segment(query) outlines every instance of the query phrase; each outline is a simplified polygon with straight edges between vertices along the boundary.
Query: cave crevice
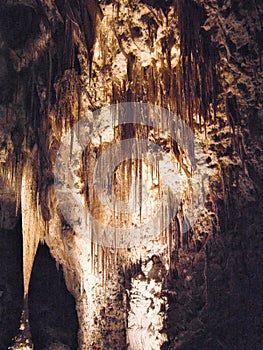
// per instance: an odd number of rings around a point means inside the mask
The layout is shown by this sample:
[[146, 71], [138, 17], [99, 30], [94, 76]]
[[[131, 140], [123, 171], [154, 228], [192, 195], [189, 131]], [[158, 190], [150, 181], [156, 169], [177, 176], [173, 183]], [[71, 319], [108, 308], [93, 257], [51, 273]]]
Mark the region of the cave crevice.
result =
[[55, 261], [50, 254], [49, 249], [46, 245], [39, 245], [36, 255], [30, 283], [28, 300], [29, 310], [29, 318], [31, 329], [32, 338], [35, 350], [51, 349], [56, 344], [61, 344], [66, 349], [76, 350], [78, 346], [78, 320], [74, 298], [67, 289], [63, 274], [63, 270], [61, 266], [57, 266]]

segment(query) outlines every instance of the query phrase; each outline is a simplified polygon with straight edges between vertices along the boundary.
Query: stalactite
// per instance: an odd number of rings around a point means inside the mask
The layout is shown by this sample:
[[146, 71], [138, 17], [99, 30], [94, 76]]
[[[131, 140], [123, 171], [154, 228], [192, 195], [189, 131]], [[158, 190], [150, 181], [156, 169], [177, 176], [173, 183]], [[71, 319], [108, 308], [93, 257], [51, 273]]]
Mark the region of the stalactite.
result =
[[232, 131], [233, 136], [232, 141], [234, 149], [238, 148], [239, 144], [239, 130], [241, 117], [239, 111], [237, 103], [237, 97], [230, 92], [229, 92], [226, 97], [226, 102], [225, 100], [226, 108], [226, 114], [228, 121], [229, 124]]
[[28, 160], [23, 169], [21, 196], [22, 227], [23, 231], [23, 266], [24, 286], [24, 290], [25, 296], [28, 295], [28, 290], [30, 278], [31, 273], [35, 255], [37, 250], [40, 239], [43, 239], [45, 231], [45, 227], [40, 210], [39, 204], [35, 202], [34, 189], [35, 187], [33, 169], [32, 164]]
[[92, 67], [93, 51], [93, 47], [95, 42], [96, 36], [96, 30], [98, 18], [102, 18], [103, 15], [97, 0], [92, 0], [88, 2], [81, 0], [81, 8], [82, 24], [82, 28], [84, 32], [86, 43], [88, 51], [90, 68], [90, 76], [91, 78]]
[[[217, 82], [217, 74], [216, 65], [217, 55], [209, 36], [201, 27], [205, 20], [205, 13], [201, 6], [190, 0], [178, 1], [176, 5], [180, 35], [180, 45], [183, 82], [178, 84], [178, 90], [184, 92], [184, 100], [188, 107], [187, 115], [189, 125], [193, 128], [193, 119], [194, 111], [202, 117], [205, 125], [212, 117], [210, 114], [210, 104], [212, 104], [214, 111], [214, 116], [216, 115], [218, 87]], [[180, 115], [184, 120], [184, 115]]]

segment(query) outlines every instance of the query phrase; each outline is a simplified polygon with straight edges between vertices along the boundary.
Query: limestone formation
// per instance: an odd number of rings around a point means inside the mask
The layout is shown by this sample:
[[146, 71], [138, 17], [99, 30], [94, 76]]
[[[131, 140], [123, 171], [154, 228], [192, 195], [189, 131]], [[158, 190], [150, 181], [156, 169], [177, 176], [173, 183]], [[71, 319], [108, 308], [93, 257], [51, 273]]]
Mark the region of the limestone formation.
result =
[[[49, 251], [64, 279], [67, 289], [75, 299], [78, 322], [78, 348], [83, 350], [120, 349], [141, 350], [174, 349], [259, 349], [261, 344], [262, 298], [260, 287], [262, 239], [263, 140], [262, 89], [262, 5], [259, 0], [181, 0], [167, 1], [133, 0], [38, 0], [2, 0], [0, 6], [0, 172], [1, 268], [9, 263], [8, 249], [19, 261], [19, 248], [6, 237], [19, 241], [17, 232], [21, 232], [23, 273], [24, 315], [28, 313], [28, 325], [11, 318], [14, 325], [6, 332], [1, 329], [0, 349], [26, 349], [36, 343], [35, 349], [76, 349], [73, 326], [65, 320], [63, 328], [54, 326], [47, 316], [49, 309], [39, 311], [40, 329], [38, 334], [30, 325], [35, 300], [29, 301], [34, 280], [32, 276], [40, 245], [45, 244]], [[122, 227], [140, 224], [126, 213], [108, 213], [95, 192], [93, 173], [100, 155], [116, 142], [140, 137], [158, 146], [176, 166], [184, 184], [182, 197], [175, 216], [171, 216], [174, 200], [171, 193], [167, 193], [166, 203], [162, 208], [162, 219], [168, 223], [160, 234], [139, 244], [123, 246], [97, 244], [92, 227], [89, 232], [89, 239], [72, 228], [64, 216], [56, 195], [55, 170], [58, 152], [67, 132], [78, 122], [90, 115], [89, 134], [93, 133], [92, 112], [111, 105], [120, 105], [126, 102], [146, 103], [161, 107], [185, 122], [199, 140], [204, 155], [208, 190], [203, 192], [204, 206], [192, 226], [188, 217], [194, 193], [190, 184], [196, 164], [190, 158], [197, 159], [196, 148], [186, 151], [167, 133], [134, 123], [122, 125], [103, 124], [106, 138], [99, 134], [85, 146], [78, 164], [72, 164], [75, 176], [71, 181], [84, 205], [100, 223], [109, 227], [117, 223]], [[157, 209], [163, 182], [158, 169], [160, 160], [151, 165], [139, 159], [123, 161], [116, 169], [110, 181], [115, 198], [126, 203], [134, 193], [137, 207], [143, 208], [143, 187], [146, 183], [153, 212]], [[10, 263], [10, 272], [3, 269], [0, 289], [0, 327], [7, 327], [7, 316], [1, 316], [10, 309], [11, 298], [22, 316], [22, 299], [13, 292], [16, 283], [7, 277], [18, 270]], [[68, 159], [76, 152], [73, 135], [70, 141]], [[153, 213], [139, 211], [137, 219], [145, 219]], [[171, 121], [168, 130], [171, 135], [175, 126]], [[71, 208], [71, 203], [65, 195], [65, 205]], [[182, 132], [182, 139], [190, 135]]]

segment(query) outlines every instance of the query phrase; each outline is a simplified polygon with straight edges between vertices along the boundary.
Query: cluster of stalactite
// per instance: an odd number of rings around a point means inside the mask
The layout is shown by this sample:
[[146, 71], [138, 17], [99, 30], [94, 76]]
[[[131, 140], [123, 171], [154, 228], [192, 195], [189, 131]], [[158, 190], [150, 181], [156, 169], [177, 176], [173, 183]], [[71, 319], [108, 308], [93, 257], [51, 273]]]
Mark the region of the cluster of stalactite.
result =
[[[252, 197], [262, 184], [253, 165], [246, 165], [245, 134], [242, 134], [242, 122], [238, 92], [223, 85], [224, 95], [217, 79], [222, 69], [219, 55], [221, 38], [215, 45], [211, 38], [217, 34], [207, 22], [206, 6], [191, 0], [165, 1], [113, 1], [56, 0], [42, 3], [36, 8], [19, 5], [15, 9], [2, 7], [5, 17], [14, 16], [22, 10], [24, 16], [32, 25], [32, 37], [27, 41], [28, 27], [24, 28], [24, 35], [19, 36], [19, 26], [13, 35], [2, 28], [9, 25], [0, 14], [1, 39], [0, 62], [4, 68], [0, 69], [0, 77], [5, 81], [7, 70], [12, 80], [7, 87], [0, 81], [0, 96], [2, 120], [6, 121], [5, 131], [6, 137], [1, 146], [1, 176], [6, 184], [15, 189], [17, 209], [22, 211], [24, 243], [24, 271], [25, 293], [27, 293], [32, 267], [39, 241], [47, 239], [49, 229], [55, 231], [58, 221], [51, 223], [53, 214], [50, 194], [54, 181], [54, 162], [63, 136], [70, 127], [84, 116], [87, 108], [92, 111], [105, 105], [126, 102], [147, 102], [167, 108], [187, 123], [193, 131], [208, 132], [210, 147], [220, 160], [219, 165], [215, 165], [213, 156], [207, 158], [211, 169], [219, 168], [219, 177], [211, 187], [204, 214], [200, 217], [201, 225], [185, 232], [182, 226], [188, 222], [183, 209], [192, 192], [185, 193], [184, 201], [172, 221], [167, 207], [162, 212], [162, 220], [170, 223], [158, 239], [158, 257], [152, 256], [152, 269], [146, 273], [143, 268], [142, 257], [130, 247], [123, 249], [114, 249], [91, 242], [79, 271], [67, 272], [72, 266], [66, 266], [67, 282], [77, 297], [84, 298], [88, 294], [89, 309], [83, 317], [85, 324], [85, 315], [91, 315], [96, 306], [97, 290], [107, 290], [111, 285], [114, 292], [114, 305], [122, 310], [130, 303], [124, 298], [125, 290], [132, 290], [132, 283], [136, 286], [147, 285], [150, 280], [154, 280], [156, 285], [163, 283], [161, 292], [170, 304], [174, 303], [177, 288], [185, 288], [188, 296], [188, 283], [195, 289], [190, 264], [197, 266], [201, 260], [200, 281], [207, 287], [207, 258], [206, 253], [208, 236], [219, 230], [218, 221], [222, 218], [220, 223], [222, 231], [237, 230], [232, 218], [240, 190]], [[88, 208], [95, 216], [104, 214], [99, 205], [92, 186], [93, 165], [109, 144], [130, 138], [147, 139], [161, 147], [165, 152], [170, 153], [183, 170], [187, 178], [191, 178], [191, 167], [185, 165], [186, 155], [176, 142], [148, 127], [129, 124], [115, 128], [114, 140], [96, 145], [89, 144], [83, 154], [81, 179]], [[127, 200], [134, 176], [136, 191], [142, 200], [143, 165], [141, 160], [123, 162], [113, 175], [115, 194], [122, 200]], [[131, 14], [136, 14], [140, 4], [146, 4], [149, 11], [142, 12], [142, 27], [129, 23], [129, 34], [116, 30], [123, 27], [123, 7], [127, 7]], [[135, 47], [146, 25], [147, 43], [150, 52], [159, 51], [151, 60], [143, 59], [128, 45], [129, 35]], [[100, 27], [103, 20], [103, 11], [100, 6], [111, 5], [113, 22], [107, 24], [114, 35], [107, 37]], [[114, 54], [124, 57], [124, 74], [115, 75], [112, 59]], [[110, 332], [116, 316], [112, 308], [110, 321], [102, 311], [104, 333]], [[60, 216], [61, 236], [74, 236], [73, 232]], [[245, 172], [255, 183], [255, 189], [239, 175]], [[230, 60], [234, 45], [227, 39], [227, 48]], [[200, 308], [207, 304], [207, 288], [200, 303]], [[96, 44], [100, 51], [101, 66], [95, 55]], [[89, 287], [85, 263], [91, 270]], [[260, 134], [260, 130], [251, 125], [251, 133]], [[152, 166], [152, 172], [158, 174], [158, 162]], [[193, 295], [190, 303], [195, 304], [200, 295]], [[151, 246], [149, 242], [149, 251], [145, 253], [143, 259], [149, 259]], [[259, 118], [256, 112], [251, 117], [251, 124]], [[105, 304], [106, 309], [113, 303], [110, 299]], [[177, 317], [179, 311], [175, 309], [172, 319]], [[123, 318], [122, 337], [126, 330]], [[80, 318], [83, 311], [78, 303]], [[180, 275], [180, 284], [174, 281]], [[186, 317], [191, 317], [191, 310], [192, 306]], [[237, 153], [241, 161], [235, 159]], [[261, 152], [257, 149], [258, 158]]]
[[[167, 35], [161, 39], [162, 59], [152, 61], [150, 65], [142, 66], [133, 52], [125, 52], [122, 35], [115, 32], [118, 49], [125, 55], [127, 66], [127, 74], [124, 81], [114, 81], [114, 74], [110, 73], [113, 78], [112, 86], [105, 85], [105, 99], [111, 95], [110, 102], [114, 103], [124, 101], [138, 101], [149, 102], [169, 108], [193, 128], [202, 127], [215, 118], [218, 102], [219, 85], [218, 80], [218, 55], [216, 47], [211, 41], [211, 33], [203, 28], [206, 18], [206, 14], [203, 6], [191, 0], [176, 1], [170, 8], [167, 4], [162, 8], [161, 4], [154, 3], [159, 9], [163, 15], [157, 12], [151, 15], [143, 15], [142, 20], [148, 24], [149, 40], [148, 46], [151, 51], [156, 44], [158, 27], [164, 23], [166, 17], [169, 26]], [[107, 55], [105, 37], [99, 38], [101, 51], [104, 56], [105, 68], [110, 70], [109, 59]], [[168, 10], [173, 9], [173, 16], [177, 18], [179, 34], [179, 38], [175, 38], [173, 23], [168, 21]], [[180, 49], [180, 60], [175, 67], [172, 62], [172, 48], [177, 44]], [[120, 12], [120, 2], [115, 1], [113, 5], [114, 18], [121, 23]], [[130, 11], [134, 10], [135, 5], [131, 1]], [[131, 35], [136, 38], [136, 34], [132, 27]]]
[[181, 60], [179, 76], [179, 82], [176, 93], [177, 99], [177, 104], [185, 107], [178, 108], [177, 112], [180, 116], [188, 121], [189, 125], [193, 126], [194, 123], [193, 118], [194, 114], [198, 118], [197, 123], [201, 126], [209, 122], [216, 117], [218, 101], [219, 86], [218, 81], [218, 70], [217, 66], [218, 58], [218, 54], [214, 45], [211, 41], [211, 34], [202, 28], [206, 19], [206, 14], [203, 7], [190, 0], [178, 1], [176, 5], [176, 11], [178, 18], [178, 23], [180, 35], [180, 44]]
[[[24, 255], [25, 293], [27, 293], [30, 274], [39, 239], [43, 239], [43, 233], [38, 232], [42, 226], [48, 228], [48, 223], [50, 219], [50, 209], [47, 202], [48, 191], [53, 182], [53, 164], [61, 139], [62, 132], [71, 126], [80, 116], [81, 102], [81, 70], [79, 60], [79, 50], [85, 50], [83, 58], [87, 67], [91, 66], [92, 56], [92, 48], [95, 40], [97, 19], [101, 14], [99, 4], [95, 1], [72, 1], [68, 2], [58, 1], [50, 3], [42, 2], [34, 7], [26, 4], [2, 4], [0, 20], [2, 46], [1, 56], [5, 63], [2, 75], [8, 74], [10, 81], [8, 88], [1, 91], [1, 119], [6, 122], [4, 126], [5, 139], [2, 143], [1, 150], [5, 150], [5, 158], [1, 163], [1, 170], [4, 186], [15, 189], [17, 212], [21, 206], [21, 196], [23, 196], [22, 211], [23, 215]], [[24, 21], [29, 21], [33, 27], [29, 29]]]
[[[19, 33], [6, 33], [7, 37], [1, 32], [4, 42], [3, 46], [7, 52], [8, 59], [12, 61], [12, 53], [10, 47], [21, 50], [21, 55], [26, 63], [24, 67], [17, 63], [17, 71], [12, 82], [14, 89], [8, 97], [3, 96], [2, 111], [2, 118], [6, 118], [6, 123], [12, 125], [12, 113], [17, 113], [16, 124], [11, 131], [12, 150], [15, 157], [6, 169], [14, 169], [23, 159], [23, 150], [33, 153], [37, 151], [40, 162], [35, 170], [39, 173], [37, 190], [41, 188], [41, 183], [47, 182], [44, 174], [51, 171], [49, 160], [50, 152], [48, 148], [50, 144], [49, 136], [51, 123], [50, 114], [54, 115], [56, 130], [60, 131], [72, 125], [75, 119], [79, 117], [78, 113], [80, 109], [81, 86], [80, 77], [81, 72], [78, 54], [80, 46], [85, 47], [87, 58], [86, 65], [90, 64], [92, 56], [92, 48], [95, 40], [96, 28], [96, 18], [100, 9], [95, 0], [87, 3], [83, 1], [74, 1], [66, 3], [57, 1], [49, 5], [42, 3], [43, 7], [33, 9], [25, 5], [7, 6], [3, 8], [3, 17], [0, 22], [2, 28], [13, 19], [19, 21], [15, 16], [17, 10], [17, 16], [23, 15], [30, 11], [37, 18], [35, 26], [43, 24], [45, 28], [44, 32], [50, 34], [49, 38], [44, 47], [35, 46], [33, 50], [41, 52], [38, 58], [30, 57], [22, 45], [28, 45], [27, 41], [17, 44], [15, 35]], [[20, 106], [21, 110], [14, 111], [12, 106]], [[39, 40], [44, 40], [43, 35], [38, 32]], [[19, 178], [18, 174], [12, 178]], [[11, 17], [6, 19], [4, 15]], [[26, 115], [22, 112], [26, 110]], [[12, 104], [9, 103], [12, 98]]]
[[[100, 51], [103, 58], [105, 74], [112, 78], [110, 84], [105, 80], [103, 99], [110, 103], [117, 103], [125, 101], [134, 102], [148, 102], [168, 108], [185, 121], [193, 129], [205, 129], [206, 125], [215, 118], [218, 100], [219, 85], [217, 78], [218, 71], [217, 66], [217, 51], [210, 39], [210, 34], [201, 28], [206, 19], [203, 7], [191, 1], [179, 1], [172, 8], [173, 16], [178, 18], [179, 39], [175, 37], [175, 29], [172, 22], [168, 21], [168, 12], [166, 7], [153, 15], [146, 15], [142, 17], [148, 26], [149, 46], [152, 52], [156, 44], [158, 27], [162, 21], [162, 17], [167, 19], [169, 32], [161, 41], [162, 58], [157, 61], [153, 59], [148, 66], [143, 65], [133, 52], [129, 52], [125, 46], [125, 37], [114, 30], [116, 38], [112, 41], [117, 47], [126, 59], [126, 75], [124, 80], [120, 82], [120, 77], [114, 76], [111, 64], [111, 55], [108, 51], [107, 40], [104, 35], [98, 37]], [[187, 246], [191, 239], [192, 233], [180, 233], [180, 216], [175, 218], [175, 223], [164, 234], [166, 242], [169, 248], [169, 261], [171, 261], [172, 250], [176, 247]], [[149, 139], [152, 131], [146, 128], [143, 134], [136, 132], [136, 128], [130, 125], [123, 128], [120, 139], [135, 137]], [[160, 144], [163, 148], [171, 149], [181, 166], [184, 168], [182, 150], [175, 144], [169, 147], [167, 140], [162, 140], [157, 137], [155, 142]], [[121, 21], [122, 17], [120, 2], [116, 1], [113, 7], [114, 18]], [[180, 56], [179, 61], [175, 66], [172, 60], [172, 49], [177, 45], [180, 49]], [[93, 96], [94, 104], [100, 104], [95, 92]], [[141, 179], [137, 178], [136, 182], [139, 189]], [[95, 70], [93, 78], [96, 83], [97, 72]], [[167, 218], [167, 213], [163, 211], [163, 219]], [[93, 192], [87, 188], [88, 196]], [[179, 244], [174, 244], [177, 236]], [[131, 11], [135, 5], [131, 2]], [[183, 217], [184, 222], [187, 222], [187, 217]], [[93, 90], [92, 80], [91, 89]], [[141, 168], [141, 164], [137, 165]]]
[[[203, 7], [191, 0], [177, 1], [172, 7], [165, 6], [161, 9], [155, 4], [160, 10], [141, 16], [148, 26], [149, 50], [153, 51], [156, 44], [158, 27], [163, 24], [163, 20], [167, 19], [169, 31], [161, 40], [161, 58], [152, 60], [149, 65], [142, 65], [140, 59], [124, 44], [128, 37], [114, 29], [115, 24], [111, 23], [115, 37], [105, 37], [105, 32], [99, 32], [97, 39], [100, 52], [100, 57], [103, 63], [101, 68], [105, 77], [105, 83], [102, 87], [103, 93], [99, 94], [96, 88], [100, 74], [95, 61], [91, 72], [90, 93], [93, 105], [101, 106], [101, 97], [106, 103], [137, 102], [146, 102], [168, 108], [184, 121], [193, 129], [205, 130], [207, 124], [214, 120], [216, 116], [219, 89], [217, 64], [218, 60], [217, 50], [211, 41], [210, 34], [202, 28], [206, 20], [206, 15]], [[173, 248], [187, 246], [192, 236], [191, 232], [184, 234], [180, 232], [180, 219], [177, 218], [168, 231], [173, 232], [166, 237], [171, 256]], [[135, 137], [149, 139], [152, 135], [151, 127], [138, 131], [138, 126], [126, 125], [115, 131], [115, 139], [125, 139]], [[126, 74], [123, 80], [114, 74], [111, 54], [116, 51], [121, 52], [126, 62]], [[187, 171], [183, 163], [182, 151], [177, 144], [169, 145], [172, 140], [163, 140], [157, 135], [154, 141], [169, 152], [171, 149], [180, 165]], [[92, 153], [90, 148], [84, 158], [83, 179], [88, 180], [92, 175], [91, 163]], [[119, 1], [113, 1], [112, 8], [114, 21], [121, 24], [123, 13], [123, 4]], [[93, 192], [86, 181], [85, 186], [88, 204], [95, 201], [95, 207], [97, 199], [93, 199]], [[180, 51], [179, 62], [175, 65], [172, 61], [172, 51], [177, 44]], [[168, 11], [172, 11], [179, 28], [174, 27], [174, 23], [168, 20]], [[138, 4], [134, 2], [125, 5], [132, 11], [139, 11]], [[142, 164], [138, 163], [139, 169], [137, 175], [136, 182], [139, 189], [141, 180], [139, 176]], [[171, 234], [178, 239], [178, 245], [171, 241]], [[131, 28], [131, 36], [136, 38], [135, 29]], [[175, 33], [179, 29], [179, 38], [176, 38]], [[167, 213], [163, 212], [164, 218], [167, 217]], [[132, 167], [130, 161], [128, 168]], [[113, 47], [108, 47], [110, 42]], [[84, 164], [89, 163], [89, 168]], [[96, 152], [100, 154], [100, 148]], [[101, 150], [105, 146], [101, 145]]]
[[[50, 219], [50, 209], [48, 205], [48, 192], [53, 183], [53, 172], [54, 158], [61, 141], [62, 131], [68, 128], [83, 115], [82, 102], [83, 94], [89, 96], [88, 86], [84, 79], [93, 81], [92, 61], [94, 44], [96, 39], [97, 26], [102, 14], [98, 1], [69, 1], [65, 2], [57, 0], [34, 11], [33, 15], [39, 18], [39, 27], [35, 24], [36, 47], [30, 45], [40, 54], [31, 56], [22, 50], [22, 55], [25, 63], [18, 63], [14, 78], [13, 104], [24, 110], [19, 116], [14, 127], [11, 131], [11, 143], [6, 145], [9, 153], [5, 165], [5, 178], [13, 183], [17, 194], [17, 206], [20, 206], [21, 187], [23, 174], [26, 182], [31, 184], [31, 203], [36, 209], [35, 217], [42, 216], [46, 228]], [[205, 125], [216, 113], [218, 88], [216, 63], [217, 55], [208, 33], [201, 28], [205, 20], [205, 12], [201, 6], [190, 0], [176, 1], [172, 8], [177, 19], [180, 38], [180, 62], [174, 67], [171, 62], [171, 50], [175, 43], [172, 30], [162, 41], [162, 54], [164, 58], [158, 66], [156, 61], [145, 67], [140, 66], [133, 53], [125, 53], [117, 34], [116, 39], [120, 51], [124, 53], [127, 65], [127, 77], [117, 85], [114, 76], [110, 92], [106, 85], [105, 96], [110, 96], [110, 103], [133, 101], [148, 102], [169, 108], [185, 121], [194, 129]], [[158, 19], [146, 16], [150, 41], [149, 46], [154, 46], [157, 35]], [[135, 128], [126, 128], [122, 130], [121, 140], [136, 134]], [[9, 117], [10, 109], [8, 100], [4, 110], [6, 121]], [[96, 107], [96, 98], [90, 97], [89, 105], [91, 109]], [[37, 248], [38, 240], [42, 238], [37, 235], [33, 250], [34, 255]], [[116, 20], [118, 20], [118, 1], [114, 5]], [[175, 156], [180, 160], [180, 152], [174, 144]], [[99, 38], [102, 52], [105, 56], [103, 42], [104, 38]], [[26, 165], [28, 158], [33, 166], [30, 170]], [[166, 17], [169, 5], [161, 10]], [[25, 215], [30, 215], [30, 208], [26, 208]], [[149, 130], [145, 129], [146, 138], [150, 135]], [[7, 43], [6, 50], [11, 55]], [[30, 236], [25, 240], [29, 244]], [[16, 51], [16, 43], [12, 49]], [[29, 222], [26, 218], [22, 222]], [[19, 109], [15, 113], [21, 113]], [[84, 178], [88, 177], [85, 172]]]

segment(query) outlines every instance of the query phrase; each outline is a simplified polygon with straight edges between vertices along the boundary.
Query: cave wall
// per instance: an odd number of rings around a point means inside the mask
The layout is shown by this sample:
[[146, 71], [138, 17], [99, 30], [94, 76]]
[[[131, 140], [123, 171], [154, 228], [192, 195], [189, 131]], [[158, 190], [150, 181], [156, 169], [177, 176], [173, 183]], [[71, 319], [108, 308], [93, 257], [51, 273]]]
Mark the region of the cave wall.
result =
[[[45, 1], [37, 2], [33, 1], [6, 1], [2, 3], [0, 20], [1, 62], [1, 155], [1, 201], [6, 205], [1, 218], [10, 217], [16, 222], [16, 212], [22, 214], [24, 291], [27, 296], [35, 256], [39, 243], [45, 241], [57, 262], [62, 265], [68, 290], [74, 295], [79, 319], [79, 345], [81, 349], [121, 348], [140, 349], [225, 349], [257, 348], [260, 343], [260, 292], [258, 283], [262, 270], [260, 264], [262, 213], [262, 43], [262, 8], [260, 2], [230, 1], [106, 1], [99, 4], [95, 1]], [[195, 225], [185, 235], [180, 230], [181, 213], [164, 233], [144, 246], [121, 249], [107, 248], [85, 240], [71, 229], [62, 216], [55, 196], [53, 182], [56, 153], [67, 130], [90, 111], [118, 102], [148, 102], [168, 108], [185, 121], [201, 139], [207, 159], [210, 188], [205, 207]], [[90, 172], [99, 149], [107, 146], [94, 144], [86, 152]], [[109, 220], [98, 203], [91, 196], [86, 199], [103, 220]], [[116, 133], [122, 139], [139, 131], [131, 127]], [[163, 147], [173, 154], [168, 140], [163, 140]], [[9, 201], [13, 203], [13, 212], [8, 205]]]

